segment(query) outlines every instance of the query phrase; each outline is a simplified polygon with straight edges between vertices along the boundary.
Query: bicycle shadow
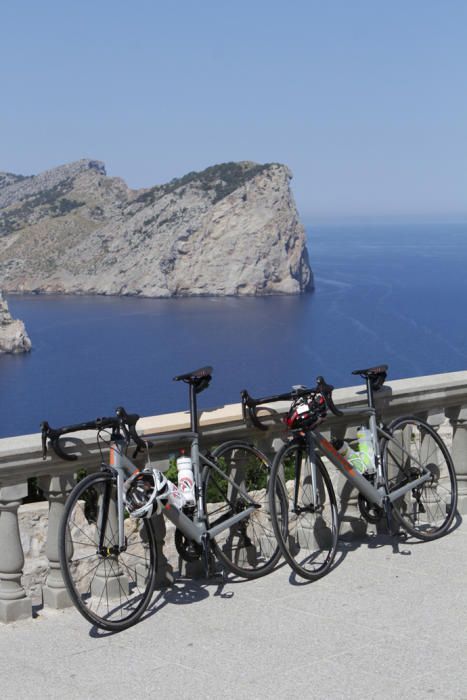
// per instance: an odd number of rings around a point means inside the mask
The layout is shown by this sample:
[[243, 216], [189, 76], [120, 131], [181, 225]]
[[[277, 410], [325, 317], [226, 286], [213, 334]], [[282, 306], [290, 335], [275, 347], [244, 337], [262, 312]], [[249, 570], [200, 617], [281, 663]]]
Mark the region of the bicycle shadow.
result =
[[[326, 575], [332, 575], [333, 571], [342, 565], [349, 554], [365, 546], [369, 549], [392, 548], [392, 554], [400, 556], [412, 556], [412, 547], [417, 547], [421, 545], [430, 545], [431, 541], [424, 541], [411, 536], [394, 523], [394, 530], [390, 532], [384, 519], [377, 524], [368, 524], [369, 529], [365, 534], [359, 535], [354, 532], [349, 532], [343, 535], [339, 536], [337, 552], [333, 563]], [[289, 577], [289, 584], [299, 587], [310, 584], [314, 582], [302, 578], [292, 570]], [[448, 536], [460, 527], [463, 521], [461, 514], [457, 510], [453, 522], [444, 537]]]
[[[224, 589], [226, 585], [230, 586], [248, 582], [244, 579], [231, 574], [216, 574], [209, 578], [191, 578], [180, 576], [176, 577], [172, 585], [159, 590], [148, 608], [136, 624], [141, 624], [150, 619], [168, 605], [190, 605], [198, 603], [212, 596], [228, 600], [234, 597], [234, 591]], [[90, 637], [100, 639], [118, 634], [122, 631], [105, 631], [94, 625], [89, 632]], [[210, 591], [211, 587], [215, 587], [214, 592]]]

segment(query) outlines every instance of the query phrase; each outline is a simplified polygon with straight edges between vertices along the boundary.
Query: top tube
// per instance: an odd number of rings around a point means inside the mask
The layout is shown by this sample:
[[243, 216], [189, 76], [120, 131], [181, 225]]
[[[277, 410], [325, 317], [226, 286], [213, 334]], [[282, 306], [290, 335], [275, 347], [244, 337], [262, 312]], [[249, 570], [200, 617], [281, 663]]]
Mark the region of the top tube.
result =
[[368, 406], [357, 406], [353, 407], [348, 407], [339, 409], [343, 415], [366, 415], [368, 416], [376, 414], [376, 409], [372, 407]]

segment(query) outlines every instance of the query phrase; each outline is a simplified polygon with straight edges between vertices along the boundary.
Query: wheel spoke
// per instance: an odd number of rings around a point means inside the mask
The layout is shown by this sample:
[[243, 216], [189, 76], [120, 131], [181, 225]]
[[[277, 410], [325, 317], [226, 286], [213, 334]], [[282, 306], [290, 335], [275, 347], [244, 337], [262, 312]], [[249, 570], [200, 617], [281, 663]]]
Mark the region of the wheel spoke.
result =
[[[116, 500], [116, 483], [111, 475], [101, 473], [87, 477], [75, 487], [65, 508], [65, 516], [60, 529], [60, 556], [65, 583], [78, 610], [89, 621], [104, 629], [113, 630], [123, 629], [136, 622], [149, 604], [152, 594], [156, 570], [156, 545], [151, 523], [147, 521], [140, 522], [128, 519], [124, 521], [127, 545], [120, 553], [118, 545], [118, 510]], [[104, 523], [99, 509], [105, 507]], [[99, 543], [103, 536], [103, 550], [99, 550]], [[91, 546], [94, 552], [86, 554]]]
[[[297, 574], [309, 580], [318, 579], [330, 570], [337, 548], [337, 508], [335, 496], [329, 476], [320, 459], [316, 456], [316, 470], [312, 470], [306, 443], [299, 440], [294, 440], [280, 451], [274, 461], [271, 478], [271, 489], [284, 479], [288, 497], [288, 513], [285, 521], [279, 518], [272, 500], [270, 504], [274, 529], [285, 559]], [[311, 483], [315, 472], [317, 482]], [[312, 502], [315, 495], [317, 502]]]
[[389, 430], [393, 439], [385, 439], [382, 443], [383, 466], [388, 492], [405, 487], [428, 471], [433, 475], [430, 479], [401, 495], [393, 504], [395, 517], [408, 533], [421, 539], [433, 539], [442, 535], [448, 530], [455, 512], [457, 500], [457, 484], [453, 464], [447, 448], [437, 433], [427, 424], [415, 418], [402, 418], [394, 421]]
[[[222, 446], [215, 451], [214, 456], [218, 465], [233, 482], [233, 484], [214, 470], [208, 470], [204, 485], [204, 491], [206, 496], [209, 527], [220, 525], [232, 516], [250, 507], [253, 501], [258, 507], [239, 521], [216, 536], [215, 548], [217, 556], [227, 568], [238, 575], [251, 578], [263, 575], [272, 569], [278, 560], [280, 553], [273, 531], [269, 510], [267, 489], [270, 469], [266, 459], [258, 450], [242, 443], [232, 442]], [[284, 493], [280, 491], [284, 512], [286, 508]]]

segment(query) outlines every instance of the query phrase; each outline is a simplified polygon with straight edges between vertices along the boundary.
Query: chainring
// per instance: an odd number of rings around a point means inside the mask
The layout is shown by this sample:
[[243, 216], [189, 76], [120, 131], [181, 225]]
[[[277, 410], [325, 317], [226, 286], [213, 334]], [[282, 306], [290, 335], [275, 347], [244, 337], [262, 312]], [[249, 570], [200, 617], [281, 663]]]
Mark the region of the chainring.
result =
[[197, 561], [201, 558], [203, 550], [202, 546], [194, 541], [188, 538], [177, 528], [175, 532], [175, 545], [178, 553], [183, 560], [187, 562], [192, 562]]
[[362, 494], [359, 494], [358, 499], [358, 504], [360, 512], [363, 518], [368, 522], [372, 524], [376, 524], [380, 522], [380, 521], [384, 515], [384, 510], [378, 506], [367, 501]]

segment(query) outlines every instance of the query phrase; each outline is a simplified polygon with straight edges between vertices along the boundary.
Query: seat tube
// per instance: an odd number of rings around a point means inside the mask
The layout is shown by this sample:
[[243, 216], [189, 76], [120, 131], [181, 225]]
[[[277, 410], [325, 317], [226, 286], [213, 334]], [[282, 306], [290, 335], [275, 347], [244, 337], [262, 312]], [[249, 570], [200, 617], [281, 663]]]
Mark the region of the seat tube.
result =
[[189, 393], [190, 399], [190, 414], [191, 430], [195, 435], [191, 443], [191, 450], [190, 454], [192, 462], [192, 466], [194, 479], [198, 514], [199, 519], [204, 520], [205, 515], [204, 500], [204, 494], [202, 493], [202, 489], [199, 454], [198, 416], [197, 411], [197, 402], [196, 389], [194, 384], [190, 383], [190, 389]]
[[[369, 418], [369, 427], [372, 435], [375, 458], [375, 462], [377, 477], [377, 484], [382, 484], [384, 480], [382, 463], [379, 443], [378, 438], [378, 429], [376, 416], [376, 412], [373, 412]], [[374, 399], [370, 376], [366, 378], [367, 384], [368, 406], [374, 410]]]
[[380, 446], [378, 438], [378, 428], [376, 416], [374, 412], [369, 418], [369, 426], [372, 436], [375, 459], [375, 465], [377, 477], [377, 483], [379, 484], [383, 483], [383, 473]]
[[199, 444], [198, 433], [191, 443], [191, 456], [196, 498], [198, 514], [199, 519], [204, 519], [205, 512], [204, 511], [204, 494], [202, 493], [202, 489], [199, 454]]

